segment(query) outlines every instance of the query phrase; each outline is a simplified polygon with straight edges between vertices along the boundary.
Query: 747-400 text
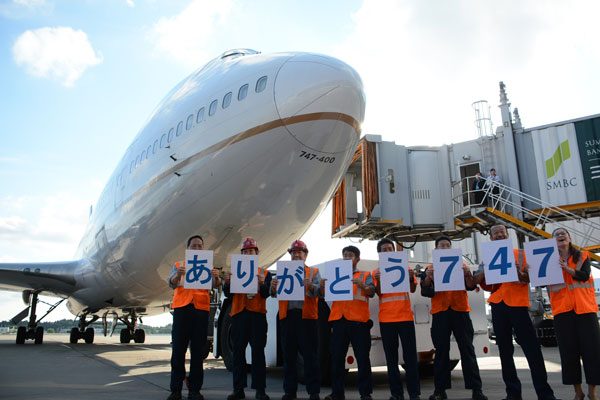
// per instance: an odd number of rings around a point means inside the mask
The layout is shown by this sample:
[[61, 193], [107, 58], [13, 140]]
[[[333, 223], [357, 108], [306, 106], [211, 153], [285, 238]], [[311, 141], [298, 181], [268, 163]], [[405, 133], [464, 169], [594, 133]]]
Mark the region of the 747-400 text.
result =
[[334, 163], [335, 161], [335, 157], [325, 156], [318, 156], [317, 154], [305, 152], [306, 151], [301, 151], [300, 155], [298, 156], [301, 158], [305, 158], [308, 160], [317, 161], [325, 163]]

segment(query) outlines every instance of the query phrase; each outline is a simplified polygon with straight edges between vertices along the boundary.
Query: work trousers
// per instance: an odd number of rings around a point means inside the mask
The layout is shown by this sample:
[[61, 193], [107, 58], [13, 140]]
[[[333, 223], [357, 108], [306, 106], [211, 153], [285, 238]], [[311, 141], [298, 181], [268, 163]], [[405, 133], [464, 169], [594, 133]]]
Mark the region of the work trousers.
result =
[[302, 311], [299, 309], [288, 309], [287, 317], [279, 321], [282, 332], [282, 345], [284, 360], [284, 380], [283, 384], [284, 392], [288, 394], [296, 394], [298, 385], [297, 366], [297, 359], [299, 350], [302, 355], [304, 363], [304, 374], [306, 389], [309, 395], [319, 394], [320, 390], [320, 369], [317, 355], [318, 347], [318, 320], [302, 319]]
[[475, 390], [481, 390], [482, 384], [474, 348], [473, 345], [474, 329], [470, 317], [469, 312], [460, 312], [449, 309], [447, 310], [433, 314], [431, 332], [432, 340], [435, 348], [434, 369], [434, 384], [436, 392], [442, 392], [451, 387], [450, 350], [450, 343], [451, 335], [453, 334], [459, 349], [465, 388]]
[[246, 360], [246, 348], [250, 343], [252, 355], [251, 366], [252, 388], [257, 390], [257, 392], [264, 392], [266, 385], [266, 367], [264, 349], [266, 345], [267, 329], [266, 314], [244, 310], [231, 317], [231, 332], [233, 343], [233, 385], [234, 391], [241, 391], [247, 387]]
[[359, 392], [361, 397], [369, 395], [373, 392], [372, 374], [370, 360], [371, 339], [370, 334], [370, 322], [360, 322], [350, 321], [343, 318], [332, 322], [333, 327], [331, 337], [332, 364], [331, 368], [332, 390], [333, 395], [339, 397], [344, 398], [345, 361], [349, 345], [351, 343], [358, 366], [358, 384]]
[[420, 386], [418, 368], [418, 362], [416, 344], [415, 326], [413, 321], [406, 321], [404, 322], [380, 322], [380, 331], [386, 359], [389, 386], [391, 394], [399, 398], [404, 398], [402, 383], [399, 367], [398, 348], [400, 339], [402, 346], [402, 351], [406, 374], [406, 386], [410, 397], [417, 397], [420, 393]]
[[207, 334], [209, 311], [195, 309], [192, 303], [183, 307], [175, 308], [173, 312], [172, 339], [171, 374], [170, 388], [171, 392], [181, 392], [186, 373], [185, 368], [185, 359], [188, 345], [190, 349], [190, 356], [189, 391], [192, 393], [197, 393], [201, 390], [203, 383], [203, 364], [202, 353], [207, 341]]
[[560, 352], [563, 384], [567, 385], [582, 384], [581, 361], [583, 361], [583, 367], [587, 384], [596, 385], [600, 385], [600, 327], [598, 321], [597, 313], [576, 314], [573, 310], [569, 312], [563, 313], [554, 316], [554, 326]]
[[514, 361], [513, 330], [516, 337], [517, 342], [521, 347], [527, 359], [536, 393], [539, 400], [548, 400], [555, 399], [553, 391], [547, 381], [547, 374], [541, 349], [527, 307], [512, 307], [502, 302], [495, 304], [491, 303], [492, 321], [501, 362], [503, 380], [506, 386], [506, 393], [520, 399], [522, 392]]

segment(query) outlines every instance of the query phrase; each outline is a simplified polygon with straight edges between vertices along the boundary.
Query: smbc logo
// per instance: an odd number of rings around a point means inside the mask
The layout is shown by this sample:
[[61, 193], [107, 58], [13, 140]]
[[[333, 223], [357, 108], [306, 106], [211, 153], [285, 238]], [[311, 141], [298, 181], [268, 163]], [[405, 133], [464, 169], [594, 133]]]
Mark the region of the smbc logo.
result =
[[546, 171], [546, 175], [548, 179], [552, 178], [558, 171], [563, 162], [567, 160], [571, 157], [570, 149], [568, 140], [564, 140], [558, 147], [555, 151], [553, 155], [549, 159], [545, 160]]

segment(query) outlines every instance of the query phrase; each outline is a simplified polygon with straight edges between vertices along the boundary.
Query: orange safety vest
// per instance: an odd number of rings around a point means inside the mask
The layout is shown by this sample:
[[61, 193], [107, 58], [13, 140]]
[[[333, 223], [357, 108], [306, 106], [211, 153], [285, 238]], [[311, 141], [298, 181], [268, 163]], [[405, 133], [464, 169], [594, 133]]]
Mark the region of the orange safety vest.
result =
[[[496, 291], [492, 292], [488, 300], [489, 303], [497, 304], [503, 302], [507, 305], [513, 307], [530, 307], [529, 290], [529, 284], [520, 282], [509, 282], [500, 284], [498, 289]], [[526, 262], [525, 254], [523, 250], [513, 249], [514, 258], [523, 271]]]
[[[317, 320], [318, 318], [318, 296], [310, 297], [305, 294], [305, 296], [302, 308], [302, 319]], [[279, 319], [282, 320], [287, 317], [288, 305], [288, 300], [279, 300]], [[312, 268], [305, 265], [304, 269], [305, 271], [305, 276], [308, 276], [311, 283], [317, 272], [317, 268]], [[308, 287], [304, 289], [308, 292]]]
[[172, 309], [184, 307], [193, 302], [194, 307], [199, 310], [210, 311], [210, 299], [209, 290], [203, 289], [187, 289], [182, 286], [177, 286], [179, 287], [175, 288], [171, 307]]
[[[261, 313], [266, 314], [266, 299], [262, 297], [258, 292], [250, 299], [247, 294], [239, 293], [234, 293], [232, 303], [230, 311], [230, 316], [234, 316], [245, 309], [252, 312], [257, 312]], [[266, 278], [268, 271], [262, 268], [258, 268], [258, 274], [262, 274]]]
[[[591, 273], [589, 279], [585, 282], [574, 280], [572, 276], [563, 270], [565, 284], [548, 285], [548, 290], [553, 314], [556, 315], [574, 310], [576, 314], [594, 313], [598, 313], [598, 305], [596, 302], [593, 277]], [[582, 252], [579, 262], [577, 264], [573, 262], [572, 257], [569, 257], [568, 262], [569, 268], [579, 270], [584, 261], [589, 258], [588, 252]]]
[[[389, 323], [390, 322], [397, 322], [414, 321], [414, 317], [410, 300], [409, 293], [407, 292], [400, 292], [396, 293], [379, 294], [379, 322]], [[375, 285], [380, 286], [380, 282], [375, 278], [375, 274], [379, 271], [379, 267], [372, 272], [372, 274]], [[416, 284], [416, 276], [413, 275], [414, 284]]]
[[[329, 318], [329, 321], [335, 321], [341, 319], [342, 317], [350, 321], [361, 322], [367, 322], [370, 317], [368, 299], [363, 290], [358, 288], [357, 284], [353, 284], [353, 300], [343, 301], [333, 301]], [[353, 278], [361, 279], [364, 284], [371, 273], [362, 271], [354, 271]]]

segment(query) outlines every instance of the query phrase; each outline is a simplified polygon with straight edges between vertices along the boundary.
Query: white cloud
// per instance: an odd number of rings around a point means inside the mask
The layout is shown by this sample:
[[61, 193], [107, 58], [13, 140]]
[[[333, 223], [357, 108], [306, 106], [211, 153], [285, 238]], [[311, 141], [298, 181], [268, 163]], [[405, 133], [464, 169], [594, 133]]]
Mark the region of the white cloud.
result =
[[135, 7], [135, 4], [134, 0], [126, 0], [126, 4], [130, 7], [132, 8]]
[[13, 3], [17, 5], [22, 6], [29, 8], [35, 8], [40, 7], [45, 5], [46, 1], [44, 0], [13, 0]]
[[96, 53], [88, 39], [87, 34], [80, 30], [75, 30], [69, 27], [46, 27], [38, 29], [26, 31], [18, 37], [13, 46], [13, 56], [17, 65], [25, 67], [28, 73], [34, 76], [54, 79], [59, 81], [64, 85], [71, 88], [87, 69], [102, 62], [102, 56]]
[[232, 12], [233, 0], [211, 1], [194, 0], [177, 16], [161, 18], [154, 26], [151, 35], [151, 39], [155, 44], [156, 50], [169, 56], [186, 66], [196, 67], [200, 63], [205, 61], [213, 55], [206, 50], [211, 42], [219, 39], [217, 35], [219, 31], [226, 30], [228, 18]]

